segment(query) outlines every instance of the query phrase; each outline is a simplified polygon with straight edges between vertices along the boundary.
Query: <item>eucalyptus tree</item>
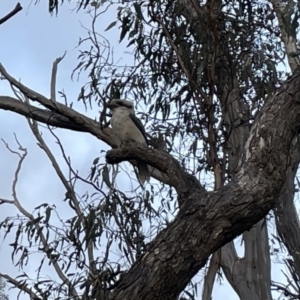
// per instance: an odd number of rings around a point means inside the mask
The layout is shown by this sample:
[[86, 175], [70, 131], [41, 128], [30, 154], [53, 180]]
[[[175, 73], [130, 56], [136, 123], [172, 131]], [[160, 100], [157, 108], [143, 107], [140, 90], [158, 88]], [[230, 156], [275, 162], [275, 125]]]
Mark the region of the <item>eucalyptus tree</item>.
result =
[[[72, 76], [88, 74], [89, 82], [81, 88], [78, 99], [85, 105], [101, 111], [99, 120], [95, 121], [73, 109], [71, 105], [56, 101], [55, 74], [60, 58], [54, 62], [50, 99], [30, 89], [17, 80], [1, 65], [0, 74], [17, 92], [16, 97], [0, 96], [0, 107], [25, 116], [41, 148], [46, 152], [66, 190], [66, 198], [74, 214], [61, 229], [51, 226], [51, 212], [56, 209], [44, 203], [38, 206], [36, 215], [28, 213], [16, 197], [12, 200], [2, 199], [0, 203], [15, 205], [23, 214], [27, 221], [19, 220], [13, 254], [20, 250], [19, 240], [24, 232], [28, 232], [29, 246], [21, 249], [25, 253], [20, 260], [26, 260], [32, 244], [37, 243], [58, 274], [62, 283], [44, 282], [38, 278], [32, 289], [7, 275], [6, 279], [36, 299], [54, 295], [82, 299], [194, 299], [199, 296], [195, 275], [200, 274], [204, 279], [201, 298], [210, 300], [217, 273], [221, 271], [241, 299], [272, 299], [272, 289], [276, 289], [290, 300], [299, 296], [300, 257], [300, 237], [298, 217], [294, 203], [296, 174], [300, 158], [299, 128], [300, 122], [300, 74], [297, 37], [299, 13], [298, 1], [205, 1], [190, 0], [124, 1], [87, 1], [79, 2], [78, 7], [93, 16], [87, 37], [80, 40], [80, 55]], [[88, 181], [76, 173], [67, 159], [72, 176], [67, 179], [38, 130], [38, 122], [47, 124], [56, 139], [52, 126], [89, 133], [113, 148], [106, 153], [106, 163], [95, 158]], [[113, 98], [129, 99], [135, 102], [137, 108], [143, 108], [139, 115], [145, 124], [149, 142], [148, 147], [128, 142], [122, 149], [117, 149], [110, 128], [107, 104]], [[148, 164], [153, 180], [143, 188], [129, 192], [117, 189], [118, 164], [128, 160], [134, 167], [136, 160], [142, 160]], [[273, 215], [278, 233], [278, 242], [286, 247], [288, 253], [289, 285], [272, 282], [268, 226]], [[126, 43], [132, 59], [126, 66], [114, 62], [109, 42], [109, 31], [118, 26], [120, 43]], [[79, 199], [72, 181], [75, 177], [96, 191], [94, 195]], [[98, 31], [101, 15], [111, 9], [116, 9], [116, 15], [102, 35]], [[239, 258], [233, 240], [241, 234], [243, 240], [244, 256]], [[8, 218], [1, 223], [3, 230], [9, 231], [16, 222], [14, 218]], [[105, 235], [106, 240], [105, 255], [98, 257], [96, 250]], [[79, 267], [83, 271], [70, 279], [66, 275], [70, 267]], [[115, 246], [120, 250], [122, 261], [113, 260], [110, 253]], [[49, 1], [49, 11], [59, 13], [58, 1]], [[57, 250], [64, 242], [68, 245], [64, 256]], [[19, 165], [27, 154], [23, 148]], [[50, 231], [56, 235], [50, 241]], [[57, 140], [63, 152], [63, 143]]]

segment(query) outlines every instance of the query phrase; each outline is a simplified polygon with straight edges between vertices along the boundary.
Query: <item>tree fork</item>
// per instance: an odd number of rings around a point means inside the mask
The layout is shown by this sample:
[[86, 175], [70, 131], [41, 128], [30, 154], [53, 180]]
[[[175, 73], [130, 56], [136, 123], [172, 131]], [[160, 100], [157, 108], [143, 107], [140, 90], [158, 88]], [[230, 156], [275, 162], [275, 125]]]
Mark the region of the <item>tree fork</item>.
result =
[[[111, 295], [110, 299], [175, 299], [185, 287], [190, 280], [204, 265], [210, 254], [250, 228], [265, 216], [276, 203], [285, 180], [287, 167], [289, 163], [289, 153], [292, 139], [298, 132], [300, 121], [300, 67], [294, 73], [281, 87], [271, 100], [267, 102], [252, 126], [236, 176], [231, 183], [214, 192], [205, 192], [201, 189], [196, 187], [184, 200], [180, 211], [174, 220], [167, 228], [160, 232], [153, 242], [148, 245], [146, 253], [139, 259], [121, 280]], [[151, 160], [152, 155], [137, 148], [132, 147], [126, 149], [128, 157], [141, 159], [156, 168], [160, 166]]]

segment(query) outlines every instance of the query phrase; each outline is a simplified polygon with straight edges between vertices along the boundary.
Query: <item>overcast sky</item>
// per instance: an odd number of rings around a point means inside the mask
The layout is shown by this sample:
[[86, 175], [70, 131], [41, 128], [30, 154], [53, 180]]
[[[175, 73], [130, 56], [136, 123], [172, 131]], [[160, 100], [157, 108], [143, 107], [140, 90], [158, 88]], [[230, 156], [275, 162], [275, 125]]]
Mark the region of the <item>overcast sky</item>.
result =
[[[38, 5], [34, 5], [35, 0], [29, 5], [23, 0], [23, 10], [7, 22], [0, 26], [0, 61], [10, 74], [32, 89], [48, 97], [50, 89], [50, 75], [53, 61], [67, 51], [66, 57], [59, 65], [57, 80], [57, 90], [64, 90], [70, 102], [74, 101], [74, 108], [93, 118], [98, 115], [99, 108], [95, 107], [93, 111], [86, 112], [83, 105], [77, 102], [77, 97], [81, 87], [86, 80], [83, 75], [79, 82], [70, 80], [71, 72], [77, 64], [78, 49], [76, 49], [79, 37], [83, 37], [87, 34], [80, 24], [90, 27], [90, 17], [82, 12], [72, 11], [72, 6], [67, 2], [60, 8], [58, 16], [51, 16], [48, 12], [47, 1], [41, 1]], [[18, 148], [15, 142], [13, 133], [15, 133], [23, 147], [27, 148], [28, 154], [21, 173], [17, 190], [21, 202], [30, 213], [38, 205], [45, 202], [56, 205], [65, 219], [71, 215], [68, 204], [63, 202], [65, 191], [61, 183], [57, 178], [51, 164], [43, 152], [37, 145], [25, 118], [11, 112], [0, 110], [0, 138], [4, 139], [14, 150]], [[63, 144], [67, 155], [71, 157], [74, 169], [79, 170], [83, 177], [87, 176], [93, 160], [100, 155], [100, 150], [108, 150], [109, 147], [89, 134], [74, 132], [66, 130], [56, 130]], [[11, 199], [11, 185], [19, 157], [8, 152], [4, 145], [0, 142], [0, 198]], [[2, 242], [3, 234], [0, 235], [0, 272], [6, 273], [14, 277], [20, 274], [18, 268], [14, 267], [11, 258], [11, 248], [7, 245], [13, 242], [14, 235], [9, 235], [6, 240]], [[212, 299], [222, 299], [235, 300], [239, 298], [225, 282], [222, 286], [216, 283]], [[106, 35], [115, 49], [115, 56], [124, 58], [125, 44], [118, 45], [119, 33], [116, 28], [109, 31]], [[60, 151], [52, 137], [43, 129], [44, 136], [56, 157], [66, 172], [68, 172]], [[99, 33], [103, 31], [116, 17], [115, 11], [112, 9], [107, 13], [101, 16], [101, 23], [99, 23]], [[16, 3], [6, 0], [0, 0], [0, 18], [12, 10]], [[10, 205], [1, 205], [0, 210], [0, 222], [8, 215], [15, 215]], [[30, 263], [26, 268], [27, 274], [34, 274], [39, 264], [39, 256], [36, 254], [36, 260], [31, 259]], [[0, 95], [13, 95], [8, 85], [0, 81]], [[16, 299], [17, 292], [9, 291], [10, 300]], [[46, 275], [51, 276], [54, 272], [48, 267]], [[25, 296], [20, 296], [22, 300], [29, 299]]]

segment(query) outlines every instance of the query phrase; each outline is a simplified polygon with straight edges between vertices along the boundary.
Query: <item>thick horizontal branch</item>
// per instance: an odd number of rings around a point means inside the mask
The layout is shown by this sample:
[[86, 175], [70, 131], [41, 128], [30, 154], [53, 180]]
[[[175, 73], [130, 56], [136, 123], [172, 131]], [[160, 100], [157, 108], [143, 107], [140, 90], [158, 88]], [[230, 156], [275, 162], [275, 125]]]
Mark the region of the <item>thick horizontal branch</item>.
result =
[[[85, 117], [83, 121], [88, 120], [88, 124], [92, 124], [92, 126], [83, 126], [73, 122], [67, 117], [61, 115], [48, 109], [42, 109], [24, 102], [22, 102], [12, 97], [8, 96], [0, 96], [0, 109], [11, 111], [23, 116], [34, 119], [34, 120], [48, 125], [53, 126], [60, 128], [89, 133], [93, 135], [99, 139], [105, 142], [112, 147], [115, 147], [115, 143], [113, 138], [111, 134], [111, 129], [107, 127], [102, 130], [97, 122], [87, 117]], [[171, 184], [167, 174], [161, 172], [156, 169], [150, 168], [151, 176], [158, 180], [167, 184]], [[74, 110], [66, 106], [65, 107], [65, 111], [72, 110], [72, 114], [79, 114]], [[193, 175], [188, 175], [191, 182]], [[93, 128], [93, 131], [88, 129]]]
[[[237, 175], [230, 184], [214, 192], [209, 193], [197, 188], [189, 190], [187, 194], [182, 193], [179, 197], [185, 197], [183, 207], [172, 223], [164, 230], [148, 245], [146, 253], [139, 259], [122, 279], [111, 295], [111, 299], [166, 299], [175, 299], [194, 275], [203, 267], [210, 254], [252, 226], [264, 217], [274, 205], [280, 194], [286, 176], [286, 172], [290, 159], [290, 152], [291, 142], [295, 135], [299, 133], [300, 121], [300, 70], [298, 69], [278, 91], [274, 97], [267, 102], [252, 126], [250, 134], [245, 147], [243, 159], [240, 163]], [[169, 179], [171, 184], [185, 177], [184, 173], [181, 169], [177, 169], [177, 164], [169, 154], [162, 152], [142, 147], [131, 147], [130, 149], [113, 152], [113, 156], [120, 155], [119, 161], [125, 154], [126, 160], [138, 158], [166, 173], [172, 175]], [[100, 139], [104, 140], [104, 133], [87, 117], [62, 104], [53, 102], [18, 83], [10, 77], [5, 77], [29, 98], [41, 104], [52, 112], [66, 118], [84, 130], [93, 134], [98, 133]], [[180, 190], [186, 190], [188, 185], [184, 180]], [[106, 135], [107, 144], [112, 142], [112, 135]]]
[[169, 179], [169, 184], [174, 187], [177, 191], [178, 195], [185, 195], [189, 192], [191, 188], [202, 188], [200, 184], [196, 185], [194, 184], [198, 182], [195, 177], [193, 181], [193, 176], [185, 172], [178, 162], [168, 153], [164, 151], [155, 150], [134, 142], [129, 143], [124, 145], [123, 149], [117, 149], [111, 150], [106, 153], [106, 158], [107, 162], [112, 164], [119, 163], [123, 161], [138, 160], [142, 160], [149, 165], [167, 175]]
[[[65, 117], [53, 112], [49, 110], [42, 109], [18, 100], [9, 96], [0, 96], [0, 109], [11, 111], [26, 117], [31, 118], [39, 122], [41, 122], [51, 126], [82, 132], [89, 132], [83, 127], [75, 124]], [[90, 119], [89, 122], [94, 123], [95, 127], [99, 126], [97, 122]], [[99, 133], [98, 135], [94, 135], [99, 138]]]
[[146, 253], [138, 260], [120, 282], [111, 295], [111, 299], [143, 299], [152, 300], [157, 299], [172, 300], [176, 298], [195, 274], [202, 268], [210, 255], [212, 253], [250, 228], [264, 217], [275, 204], [278, 199], [286, 178], [286, 173], [290, 160], [290, 151], [293, 138], [299, 133], [300, 119], [300, 68], [280, 88], [274, 97], [267, 102], [252, 127], [249, 137], [245, 146], [243, 158], [240, 163], [238, 173], [231, 183], [213, 192], [204, 192], [197, 189], [188, 194], [183, 207], [172, 223], [164, 230], [148, 245]]
[[[60, 128], [89, 133], [108, 144], [109, 145], [114, 148], [115, 144], [114, 138], [111, 134], [111, 129], [107, 127], [102, 130], [97, 122], [83, 115], [69, 107], [60, 103], [54, 102], [36, 92], [21, 84], [6, 72], [6, 71], [0, 63], [0, 73], [4, 73], [7, 80], [18, 88], [31, 99], [43, 105], [47, 109], [42, 109], [8, 96], [0, 96], [0, 109], [11, 111], [39, 122]], [[170, 181], [167, 175], [151, 167], [150, 172], [152, 177], [166, 184], [170, 184]], [[193, 176], [189, 175], [189, 182], [194, 180]], [[200, 185], [198, 181], [196, 185]], [[136, 162], [130, 162], [134, 164]]]
[[72, 122], [78, 126], [82, 127], [83, 131], [89, 132], [105, 142], [110, 145], [114, 144], [113, 139], [106, 134], [101, 130], [100, 130], [99, 126], [95, 126], [95, 122], [91, 120], [91, 119], [80, 113], [65, 105], [58, 102], [53, 101], [38, 93], [30, 89], [24, 85], [8, 74], [2, 64], [0, 64], [0, 72], [5, 79], [7, 80], [23, 94], [31, 100], [36, 102], [48, 109], [52, 112], [60, 115], [68, 119]]

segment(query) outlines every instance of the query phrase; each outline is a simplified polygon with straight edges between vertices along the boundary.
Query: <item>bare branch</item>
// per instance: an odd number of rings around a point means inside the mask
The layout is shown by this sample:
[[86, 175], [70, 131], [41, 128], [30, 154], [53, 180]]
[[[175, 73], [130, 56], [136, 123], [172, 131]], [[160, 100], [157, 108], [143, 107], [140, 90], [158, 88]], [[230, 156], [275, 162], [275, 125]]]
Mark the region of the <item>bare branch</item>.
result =
[[0, 19], [0, 25], [2, 24], [12, 17], [16, 14], [23, 9], [20, 3], [17, 3], [17, 4], [13, 10], [5, 16], [4, 17]]
[[[38, 130], [37, 122], [33, 120], [28, 120], [30, 126], [34, 135], [39, 142], [40, 147], [44, 150], [52, 164], [58, 176], [65, 187], [67, 191], [68, 196], [72, 202], [75, 212], [82, 224], [86, 231], [86, 234], [88, 234], [86, 220], [75, 192], [73, 187], [68, 181], [61, 170], [57, 161], [45, 142]], [[93, 244], [91, 240], [88, 244], [89, 269], [90, 272], [94, 272], [94, 261], [95, 263], [93, 248]], [[62, 145], [59, 139], [49, 127], [51, 134], [55, 137], [58, 144], [62, 152], [64, 158], [68, 166], [72, 173], [75, 173], [72, 168], [71, 165], [66, 156]]]
[[87, 131], [98, 137], [100, 139], [109, 144], [112, 144], [112, 139], [108, 136], [102, 131], [100, 130], [99, 126], [95, 126], [95, 122], [89, 118], [82, 114], [58, 102], [54, 102], [40, 94], [30, 89], [24, 85], [8, 74], [4, 67], [0, 63], [0, 72], [6, 80], [8, 80], [11, 84], [17, 88], [27, 97], [31, 100], [39, 103], [45, 107], [55, 113], [57, 113], [69, 119], [69, 120], [82, 127]]
[[287, 28], [288, 24], [291, 24], [291, 19], [294, 5], [293, 1], [287, 1], [289, 2], [278, 0], [270, 0], [273, 5], [278, 21], [280, 29], [281, 37], [285, 47], [289, 65], [292, 71], [295, 71], [300, 62], [299, 59], [299, 53], [297, 45], [297, 41], [296, 32], [292, 33], [291, 29]]
[[[18, 100], [9, 96], [0, 96], [0, 109], [8, 110], [43, 123], [48, 125], [65, 129], [69, 129], [74, 131], [83, 132], [88, 132], [94, 135], [98, 138], [104, 134], [109, 137], [110, 133], [110, 128], [105, 128], [102, 133], [99, 127], [99, 130], [98, 134], [92, 133], [87, 130], [86, 127], [83, 127], [72, 122], [66, 117], [60, 115], [60, 114], [47, 110], [36, 107], [27, 103], [21, 102]], [[87, 117], [90, 123], [92, 123], [94, 127], [98, 127], [98, 123]], [[113, 147], [113, 142], [109, 140], [106, 142]]]
[[16, 287], [30, 296], [30, 299], [38, 300], [42, 300], [43, 299], [39, 297], [31, 290], [32, 289], [27, 287], [26, 282], [24, 285], [24, 281], [20, 281], [16, 280], [8, 275], [6, 274], [0, 273], [0, 276], [4, 278], [10, 283], [14, 285]]
[[62, 61], [66, 54], [66, 50], [62, 57], [57, 58], [53, 63], [52, 73], [51, 77], [51, 81], [50, 96], [52, 101], [56, 102], [56, 83], [57, 67], [60, 61]]
[[[15, 174], [15, 179], [14, 177], [12, 188], [12, 192], [14, 200], [14, 204], [20, 212], [30, 220], [33, 221], [35, 220], [34, 216], [27, 211], [21, 204], [19, 200], [17, 195], [16, 188], [20, 171], [23, 163], [27, 155], [27, 150], [21, 146], [21, 145], [18, 141], [16, 135], [15, 138], [19, 146], [19, 149], [24, 153], [21, 155], [17, 152], [12, 150], [6, 142], [6, 145], [7, 149], [14, 154], [18, 155], [20, 158]], [[57, 261], [47, 254], [50, 248], [48, 244], [47, 240], [40, 228], [39, 224], [35, 222], [34, 225], [37, 229], [38, 230], [40, 239], [43, 245], [43, 250], [53, 265], [56, 272], [59, 277], [70, 289], [71, 293], [74, 297], [78, 297], [78, 295], [75, 289], [68, 278], [65, 276]]]
[[150, 149], [140, 144], [131, 142], [127, 144], [121, 149], [111, 150], [107, 152], [106, 157], [107, 162], [112, 164], [117, 163], [124, 161], [128, 161], [137, 159], [145, 161], [146, 163], [164, 173], [168, 176], [171, 185], [176, 189], [178, 194], [184, 193], [188, 192], [191, 186], [186, 172], [182, 168], [178, 162], [171, 155], [166, 152], [160, 151], [154, 149]]
[[[27, 155], [27, 149], [22, 147], [21, 146], [18, 141], [16, 136], [14, 133], [16, 142], [19, 144], [19, 151], [20, 149], [23, 153], [23, 155], [22, 155], [16, 151], [12, 150], [6, 142], [2, 139], [7, 149], [12, 153], [18, 155], [20, 159], [18, 163], [13, 182], [12, 189], [12, 193], [14, 200], [14, 205], [16, 205], [17, 204], [16, 199], [17, 199], [16, 192], [16, 187], [18, 180], [19, 174], [23, 163]], [[33, 219], [32, 215], [31, 215], [28, 213], [29, 218]]]
[[11, 200], [0, 198], [0, 205], [5, 203], [10, 204], [14, 204], [14, 202], [15, 201]]

